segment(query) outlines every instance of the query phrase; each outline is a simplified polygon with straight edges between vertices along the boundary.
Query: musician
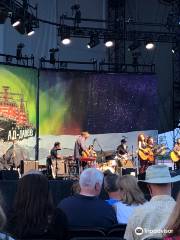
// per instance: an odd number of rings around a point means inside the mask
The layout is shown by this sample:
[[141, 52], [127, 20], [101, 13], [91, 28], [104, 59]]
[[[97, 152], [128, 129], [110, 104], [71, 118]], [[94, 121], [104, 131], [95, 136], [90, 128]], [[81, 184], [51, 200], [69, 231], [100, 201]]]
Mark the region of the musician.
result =
[[77, 139], [75, 143], [74, 150], [74, 158], [76, 162], [77, 166], [77, 173], [79, 173], [79, 166], [83, 167], [81, 168], [86, 168], [84, 167], [88, 164], [86, 162], [82, 162], [80, 161], [83, 154], [83, 152], [87, 153], [88, 156], [88, 147], [86, 145], [86, 141], [89, 137], [90, 135], [87, 131], [83, 131], [82, 133], [81, 131], [81, 134]]
[[55, 142], [53, 147], [50, 152], [50, 157], [51, 161], [50, 164], [52, 172], [52, 177], [55, 178], [56, 178], [57, 165], [57, 161], [58, 159], [62, 159], [62, 155], [61, 157], [58, 153], [58, 150], [61, 150], [61, 147], [60, 142]]
[[179, 161], [175, 162], [175, 165], [176, 169], [180, 169], [180, 138], [178, 138], [174, 146], [173, 150], [179, 157]]
[[139, 134], [138, 137], [138, 158], [140, 163], [140, 167], [139, 172], [141, 173], [145, 173], [145, 172], [149, 165], [148, 166], [148, 161], [141, 158], [140, 152], [142, 151], [144, 154], [145, 149], [147, 148], [147, 144], [145, 135], [143, 134]]
[[154, 141], [153, 137], [149, 136], [148, 136], [146, 141], [147, 143], [147, 147], [151, 148], [152, 150], [154, 147]]
[[121, 155], [128, 154], [128, 146], [125, 144], [127, 143], [126, 139], [123, 138], [121, 141], [121, 143], [117, 148], [117, 154], [123, 156]]

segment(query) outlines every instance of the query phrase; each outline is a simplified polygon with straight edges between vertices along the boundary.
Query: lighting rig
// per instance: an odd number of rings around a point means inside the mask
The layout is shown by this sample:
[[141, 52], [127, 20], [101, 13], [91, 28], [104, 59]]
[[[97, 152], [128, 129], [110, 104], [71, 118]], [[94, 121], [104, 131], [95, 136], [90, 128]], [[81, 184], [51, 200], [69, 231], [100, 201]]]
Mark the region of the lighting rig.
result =
[[17, 0], [1, 0], [0, 5], [0, 24], [4, 24], [7, 18], [10, 18], [12, 27], [16, 29], [20, 34], [23, 34], [29, 36], [33, 35], [35, 33], [35, 29], [39, 27], [39, 21], [37, 17], [37, 4], [36, 6], [32, 6], [29, 2], [28, 0], [22, 0], [21, 2]]

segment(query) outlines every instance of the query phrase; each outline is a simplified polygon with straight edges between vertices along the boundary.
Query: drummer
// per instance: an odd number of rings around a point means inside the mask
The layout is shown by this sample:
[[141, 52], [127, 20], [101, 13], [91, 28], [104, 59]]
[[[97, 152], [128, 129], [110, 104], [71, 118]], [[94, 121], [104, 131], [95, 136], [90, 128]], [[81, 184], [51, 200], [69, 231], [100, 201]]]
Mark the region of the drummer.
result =
[[75, 143], [74, 150], [74, 158], [76, 162], [77, 168], [76, 166], [77, 174], [81, 173], [80, 172], [80, 167], [81, 169], [81, 170], [85, 168], [87, 164], [87, 162], [82, 162], [80, 161], [83, 155], [83, 153], [86, 153], [88, 156], [88, 147], [86, 145], [86, 140], [89, 138], [90, 134], [86, 131], [82, 131], [80, 137], [79, 135]]

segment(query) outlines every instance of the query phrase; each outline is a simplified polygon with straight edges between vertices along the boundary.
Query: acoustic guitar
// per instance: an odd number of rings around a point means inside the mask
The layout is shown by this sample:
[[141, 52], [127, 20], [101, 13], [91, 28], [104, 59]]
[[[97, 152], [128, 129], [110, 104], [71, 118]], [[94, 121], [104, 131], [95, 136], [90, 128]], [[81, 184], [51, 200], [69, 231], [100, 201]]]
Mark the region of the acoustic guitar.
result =
[[145, 161], [147, 161], [154, 162], [155, 158], [154, 159], [154, 154], [151, 148], [147, 147], [144, 149], [140, 149], [138, 150], [138, 154], [140, 158], [141, 159]]
[[177, 162], [180, 161], [180, 151], [176, 152], [175, 151], [171, 151], [170, 156], [173, 162]]

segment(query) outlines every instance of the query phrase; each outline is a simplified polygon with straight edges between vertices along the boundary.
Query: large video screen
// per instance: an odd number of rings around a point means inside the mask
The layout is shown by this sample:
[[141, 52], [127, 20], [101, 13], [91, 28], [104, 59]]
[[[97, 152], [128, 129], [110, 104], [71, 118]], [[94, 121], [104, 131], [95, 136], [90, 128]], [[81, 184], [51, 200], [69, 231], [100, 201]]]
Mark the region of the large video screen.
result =
[[13, 162], [17, 156], [18, 159], [25, 160], [34, 159], [35, 155], [35, 149], [34, 147], [36, 143], [35, 141], [36, 127], [36, 107], [37, 85], [37, 76], [38, 78], [37, 70], [30, 68], [17, 67], [13, 66], [0, 65], [0, 140], [1, 148], [0, 157], [5, 154], [11, 155]]
[[66, 72], [42, 71], [40, 79], [40, 135], [74, 135], [78, 134], [83, 130], [88, 130], [91, 134], [114, 133], [120, 133], [125, 132], [157, 129], [157, 81], [155, 75], [138, 75], [133, 74], [129, 75], [125, 74], [99, 74], [80, 72]]

